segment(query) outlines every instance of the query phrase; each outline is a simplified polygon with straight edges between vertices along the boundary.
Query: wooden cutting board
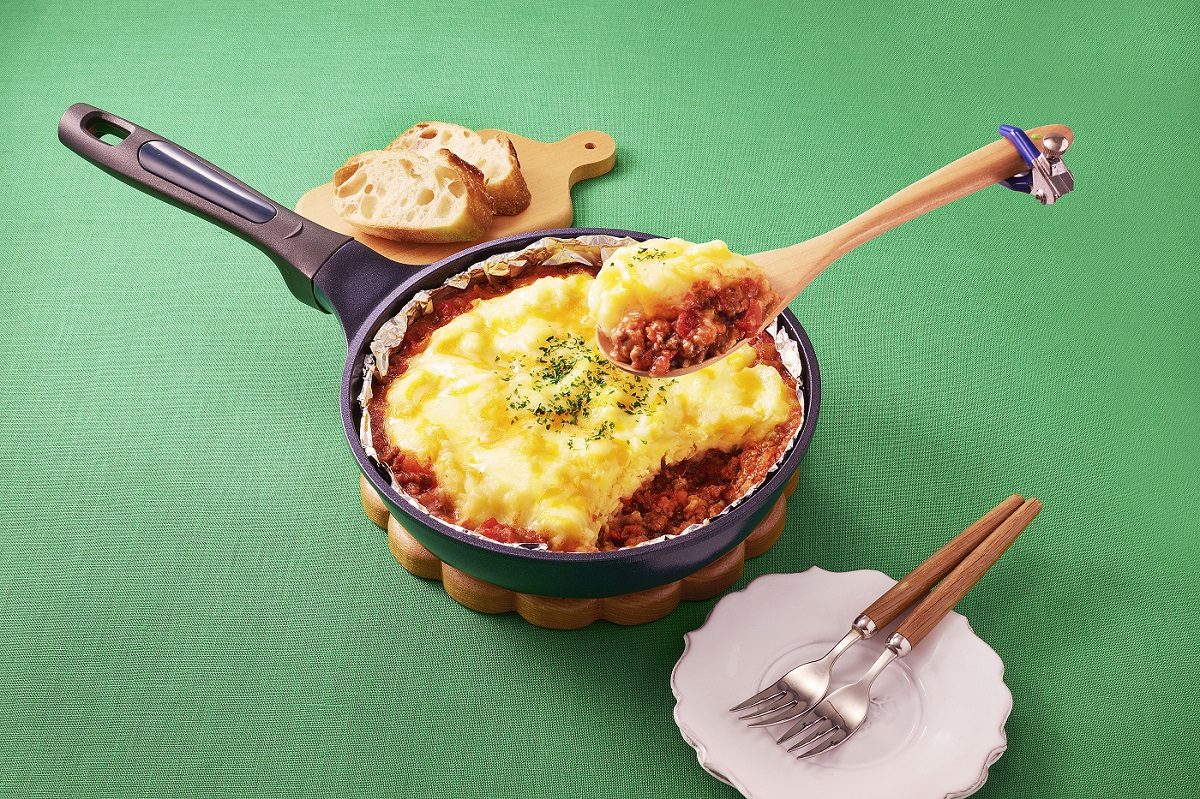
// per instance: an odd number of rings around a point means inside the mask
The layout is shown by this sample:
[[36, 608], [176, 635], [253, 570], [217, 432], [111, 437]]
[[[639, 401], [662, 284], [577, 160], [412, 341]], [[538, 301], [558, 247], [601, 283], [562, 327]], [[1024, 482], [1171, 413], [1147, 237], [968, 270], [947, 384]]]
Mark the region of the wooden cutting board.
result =
[[483, 138], [490, 138], [502, 133], [509, 138], [516, 149], [522, 172], [531, 191], [531, 204], [525, 211], [513, 216], [495, 216], [486, 234], [475, 241], [428, 245], [391, 241], [364, 233], [338, 217], [333, 208], [333, 183], [328, 183], [310, 190], [300, 198], [295, 210], [301, 215], [330, 229], [349, 235], [387, 257], [401, 263], [421, 265], [440, 260], [477, 244], [511, 235], [550, 228], [572, 227], [573, 211], [570, 189], [578, 181], [608, 173], [615, 164], [616, 145], [611, 137], [601, 131], [582, 131], [554, 143], [545, 143], [497, 130], [478, 131]]

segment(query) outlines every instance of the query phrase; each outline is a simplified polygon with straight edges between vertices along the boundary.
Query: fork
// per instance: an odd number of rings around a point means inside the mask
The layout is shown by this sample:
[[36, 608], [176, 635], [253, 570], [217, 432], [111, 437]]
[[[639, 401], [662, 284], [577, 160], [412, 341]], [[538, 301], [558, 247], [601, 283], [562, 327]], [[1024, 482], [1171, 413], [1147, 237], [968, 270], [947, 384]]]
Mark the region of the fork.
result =
[[1039, 500], [1030, 498], [1015, 511], [921, 601], [888, 639], [885, 650], [859, 680], [832, 692], [808, 711], [777, 741], [781, 744], [802, 733], [803, 737], [788, 748], [789, 753], [803, 749], [797, 758], [807, 758], [830, 750], [842, 744], [862, 726], [868, 714], [872, 683], [893, 660], [906, 656], [945, 616], [961, 600], [1025, 529], [1042, 508]]
[[855, 643], [870, 637], [896, 619], [903, 611], [929, 592], [931, 588], [974, 550], [1022, 503], [1023, 497], [1014, 493], [950, 541], [876, 600], [854, 620], [849, 632], [822, 658], [793, 668], [777, 681], [748, 699], [732, 708], [731, 712], [752, 711], [739, 718], [751, 721], [749, 727], [763, 727], [788, 722], [808, 711], [824, 697], [829, 687], [831, 670], [838, 658]]

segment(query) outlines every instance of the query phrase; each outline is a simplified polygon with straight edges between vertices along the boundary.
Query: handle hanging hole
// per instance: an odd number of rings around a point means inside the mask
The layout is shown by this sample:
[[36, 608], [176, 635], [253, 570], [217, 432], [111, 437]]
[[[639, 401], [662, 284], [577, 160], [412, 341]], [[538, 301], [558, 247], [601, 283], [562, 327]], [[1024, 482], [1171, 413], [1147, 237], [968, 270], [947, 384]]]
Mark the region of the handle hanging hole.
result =
[[115, 146], [125, 140], [131, 132], [101, 117], [97, 117], [87, 121], [84, 128], [93, 136], [100, 141], [111, 146]]
[[584, 144], [585, 149], [587, 149], [591, 150], [596, 148], [596, 144], [593, 142], [588, 142]]

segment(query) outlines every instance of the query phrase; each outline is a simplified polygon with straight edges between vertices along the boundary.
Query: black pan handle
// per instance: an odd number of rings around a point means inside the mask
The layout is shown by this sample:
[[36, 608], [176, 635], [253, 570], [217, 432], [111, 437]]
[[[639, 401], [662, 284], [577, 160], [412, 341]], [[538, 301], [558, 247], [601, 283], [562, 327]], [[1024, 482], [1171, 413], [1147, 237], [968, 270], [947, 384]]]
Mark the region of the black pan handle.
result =
[[[314, 291], [313, 279], [319, 269], [351, 238], [323, 227], [270, 200], [217, 167], [159, 135], [86, 103], [73, 104], [61, 118], [58, 129], [59, 139], [65, 146], [125, 183], [217, 224], [259, 247], [277, 264], [291, 292], [304, 303], [328, 312]], [[104, 137], [115, 139], [111, 144]]]

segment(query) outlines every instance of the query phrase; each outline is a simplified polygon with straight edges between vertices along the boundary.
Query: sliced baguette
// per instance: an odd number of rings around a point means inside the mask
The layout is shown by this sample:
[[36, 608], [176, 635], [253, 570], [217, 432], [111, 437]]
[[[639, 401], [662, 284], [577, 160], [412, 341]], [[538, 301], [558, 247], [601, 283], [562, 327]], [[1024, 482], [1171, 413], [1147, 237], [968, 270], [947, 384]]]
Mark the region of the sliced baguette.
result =
[[468, 241], [481, 237], [490, 224], [493, 214], [491, 202], [484, 188], [484, 177], [477, 169], [448, 150], [441, 149], [425, 155], [410, 151], [371, 151], [351, 157], [333, 176], [335, 210], [344, 220], [370, 234], [388, 239], [418, 243], [435, 243]]
[[522, 174], [515, 149], [507, 137], [500, 136], [485, 140], [473, 131], [455, 124], [440, 122], [422, 122], [412, 127], [385, 148], [390, 151], [412, 150], [427, 155], [440, 148], [445, 148], [473, 165], [484, 174], [486, 191], [492, 199], [495, 213], [501, 215], [515, 215], [529, 206], [531, 199], [530, 191]]

